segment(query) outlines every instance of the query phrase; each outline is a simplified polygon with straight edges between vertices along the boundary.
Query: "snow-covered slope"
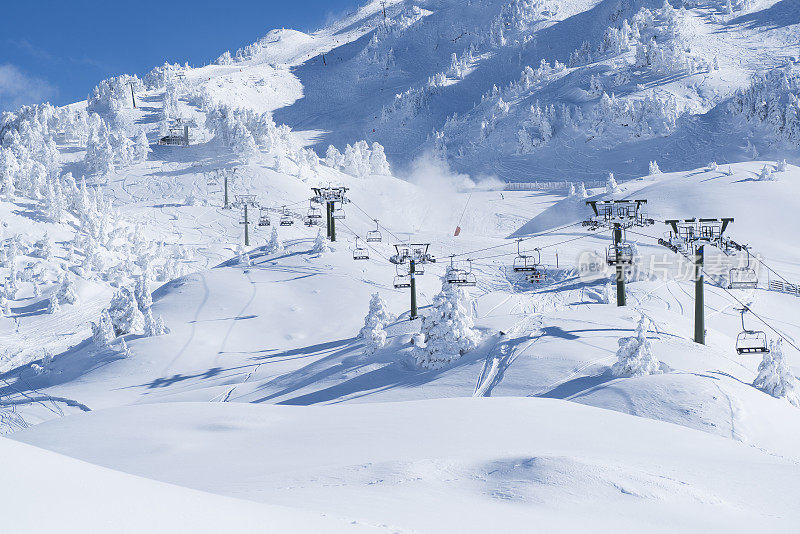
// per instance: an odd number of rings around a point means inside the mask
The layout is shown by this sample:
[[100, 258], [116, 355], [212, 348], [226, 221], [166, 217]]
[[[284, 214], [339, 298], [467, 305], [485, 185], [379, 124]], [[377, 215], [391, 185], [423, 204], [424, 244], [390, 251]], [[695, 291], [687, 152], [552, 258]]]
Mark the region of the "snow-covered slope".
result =
[[0, 451], [5, 460], [0, 466], [4, 486], [2, 507], [4, 511], [3, 527], [6, 532], [29, 534], [40, 532], [79, 533], [110, 531], [122, 533], [167, 533], [186, 532], [213, 533], [237, 531], [256, 531], [265, 528], [297, 532], [368, 532], [389, 530], [360, 523], [286, 507], [260, 504], [221, 496], [158, 482], [151, 479], [128, 475], [4, 438], [0, 438]]
[[730, 441], [662, 423], [548, 399], [455, 399], [310, 408], [188, 403], [128, 407], [45, 423], [34, 431], [18, 433], [16, 438], [127, 472], [234, 497], [294, 506], [300, 503], [309, 509], [386, 524], [391, 532], [457, 532], [520, 531], [535, 523], [542, 528], [572, 532], [589, 528], [600, 533], [627, 529], [654, 532], [694, 531], [723, 532], [780, 528], [798, 520], [792, 481], [798, 476], [796, 464]]
[[[722, 3], [701, 0], [675, 7], [654, 1], [423, 0], [370, 3], [315, 33], [274, 29], [257, 43], [202, 68], [164, 64], [141, 78], [124, 76], [101, 82], [86, 101], [63, 108], [37, 106], [4, 116], [0, 129], [0, 433], [105, 467], [202, 491], [267, 503], [254, 505], [224, 499], [208, 530], [234, 515], [247, 526], [253, 513], [293, 522], [287, 531], [371, 528], [396, 532], [518, 531], [535, 522], [553, 530], [755, 530], [792, 524], [800, 420], [791, 387], [798, 372], [800, 250], [792, 221], [800, 194], [797, 49], [798, 13], [789, 0]], [[4, 465], [9, 478], [36, 470], [29, 487], [0, 489], [0, 511], [30, 500], [35, 487], [72, 494], [73, 486], [51, 480], [84, 478], [90, 488], [111, 484], [139, 507], [164, 493], [165, 532], [194, 507], [214, 508], [217, 497], [134, 478], [2, 440], [19, 465]], [[705, 280], [707, 345], [693, 343], [694, 286], [688, 261], [657, 243], [670, 229], [665, 219], [733, 216], [726, 234], [759, 258], [757, 289], [727, 290], [728, 267]], [[603, 257], [611, 234], [580, 224], [591, 215], [586, 199], [643, 198], [654, 224], [626, 232], [637, 259], [627, 285], [628, 307], [616, 307], [611, 275], [582, 277], [586, 257]], [[783, 341], [783, 379], [783, 399], [752, 386], [763, 367], [761, 355], [734, 352], [744, 305], [746, 326]], [[388, 260], [402, 242], [428, 243], [435, 258], [416, 279], [420, 314], [431, 319], [409, 321], [409, 289], [394, 287], [394, 277], [405, 274]], [[348, 187], [335, 242], [326, 242], [324, 223], [306, 219], [313, 187]], [[611, 368], [632, 336], [645, 346], [654, 374], [621, 377]], [[539, 257], [545, 280], [533, 284], [511, 267], [518, 253]], [[456, 292], [442, 277], [451, 264], [475, 275], [476, 286]], [[566, 194], [568, 182], [605, 178], [610, 170], [620, 181], [615, 185]], [[369, 260], [355, 261], [352, 254], [376, 221], [383, 240], [368, 244]], [[365, 315], [376, 291], [390, 314], [378, 329]], [[504, 181], [551, 180], [532, 190], [504, 190]], [[19, 529], [43, 527], [49, 519], [24, 513]], [[158, 139], [178, 139], [189, 128], [189, 146], [159, 146]], [[248, 203], [249, 245], [244, 246], [244, 203]], [[443, 338], [423, 347], [432, 329]], [[709, 249], [707, 267], [722, 257]]]

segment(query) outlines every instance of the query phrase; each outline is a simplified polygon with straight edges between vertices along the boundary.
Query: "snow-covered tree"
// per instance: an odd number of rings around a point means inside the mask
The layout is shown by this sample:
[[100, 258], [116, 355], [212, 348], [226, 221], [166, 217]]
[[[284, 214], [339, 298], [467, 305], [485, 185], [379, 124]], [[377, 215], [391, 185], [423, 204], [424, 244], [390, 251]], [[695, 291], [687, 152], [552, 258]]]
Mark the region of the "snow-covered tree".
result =
[[101, 349], [108, 348], [116, 336], [115, 335], [114, 328], [108, 310], [103, 310], [97, 323], [92, 322], [92, 339], [94, 344]]
[[707, 169], [709, 171], [716, 171], [718, 170], [718, 166], [716, 161], [713, 161], [708, 164]]
[[620, 192], [621, 190], [618, 185], [613, 173], [610, 172], [607, 179], [606, 188], [606, 194], [615, 194]]
[[283, 251], [284, 247], [283, 243], [278, 234], [277, 228], [273, 226], [270, 239], [266, 247], [266, 254], [274, 254]]
[[169, 332], [168, 331], [161, 316], [154, 317], [151, 307], [147, 307], [144, 311], [144, 335], [150, 337], [163, 335]]
[[586, 189], [584, 182], [580, 182], [577, 189], [576, 194], [575, 196], [580, 200], [588, 198], [589, 195]]
[[147, 160], [149, 154], [152, 150], [144, 130], [140, 130], [134, 141], [133, 150], [133, 158], [135, 162], [142, 162]]
[[787, 170], [788, 166], [786, 159], [780, 160], [782, 161], [777, 162], [777, 172], [784, 172]]
[[660, 169], [656, 161], [654, 160], [649, 162], [649, 175], [656, 175], [661, 174], [662, 171]]
[[764, 165], [764, 166], [759, 174], [758, 179], [760, 181], [771, 181], [775, 180], [775, 176], [771, 167]]
[[442, 279], [442, 291], [433, 298], [431, 313], [423, 318], [421, 332], [424, 338], [424, 346], [415, 347], [414, 354], [417, 364], [421, 367], [428, 369], [439, 368], [459, 358], [467, 352], [477, 347], [480, 337], [479, 332], [474, 329], [474, 323], [470, 313], [470, 297], [464, 288], [447, 282], [447, 272]]
[[149, 273], [145, 271], [137, 280], [134, 289], [134, 294], [137, 304], [138, 309], [143, 312], [151, 306], [153, 302], [152, 299], [152, 290]]
[[341, 168], [344, 164], [344, 156], [333, 145], [329, 145], [329, 146], [326, 152], [325, 161], [326, 165], [332, 168], [336, 169]]
[[59, 304], [58, 299], [55, 293], [50, 296], [48, 300], [47, 314], [53, 314], [61, 310]]
[[117, 350], [120, 357], [128, 359], [132, 354], [129, 347], [126, 342], [124, 338], [120, 340], [119, 346]]
[[619, 338], [618, 343], [619, 347], [616, 353], [618, 360], [611, 368], [612, 375], [619, 377], [631, 377], [657, 374], [661, 372], [659, 362], [652, 353], [650, 342], [647, 338], [647, 334], [650, 327], [650, 320], [642, 314], [637, 326], [635, 336]]
[[394, 321], [395, 317], [388, 309], [386, 301], [376, 292], [372, 294], [369, 304], [369, 309], [364, 321], [364, 327], [360, 330], [359, 337], [365, 339], [369, 339], [372, 330], [378, 326], [383, 327]]
[[73, 304], [78, 301], [78, 296], [75, 289], [75, 285], [71, 278], [65, 273], [63, 273], [59, 282], [59, 287], [56, 293], [57, 298], [60, 303]]
[[90, 132], [84, 159], [88, 171], [100, 175], [104, 175], [114, 171], [115, 154], [111, 144], [108, 129], [105, 123], [102, 119], [97, 118]]
[[386, 346], [387, 342], [387, 335], [382, 323], [376, 323], [366, 334], [364, 337], [365, 343], [365, 354], [371, 354]]
[[383, 146], [376, 142], [373, 142], [371, 149], [372, 149], [369, 158], [371, 173], [377, 175], [390, 175], [391, 173], [390, 167], [385, 154]]
[[317, 254], [321, 255], [325, 253], [331, 251], [327, 241], [326, 237], [322, 233], [321, 229], [319, 229], [312, 248], [311, 252]]
[[753, 381], [753, 386], [777, 398], [784, 398], [794, 405], [800, 407], [800, 388], [797, 380], [792, 374], [784, 357], [782, 347], [782, 338], [770, 343], [770, 352], [764, 354], [762, 361], [759, 365], [757, 378]]
[[225, 51], [216, 61], [217, 66], [218, 65], [229, 65], [233, 63], [233, 59], [231, 55], [230, 51]]
[[137, 301], [132, 291], [125, 287], [121, 287], [116, 293], [112, 299], [108, 310], [116, 336], [132, 333], [139, 334], [143, 333], [144, 325], [144, 317], [138, 306]]

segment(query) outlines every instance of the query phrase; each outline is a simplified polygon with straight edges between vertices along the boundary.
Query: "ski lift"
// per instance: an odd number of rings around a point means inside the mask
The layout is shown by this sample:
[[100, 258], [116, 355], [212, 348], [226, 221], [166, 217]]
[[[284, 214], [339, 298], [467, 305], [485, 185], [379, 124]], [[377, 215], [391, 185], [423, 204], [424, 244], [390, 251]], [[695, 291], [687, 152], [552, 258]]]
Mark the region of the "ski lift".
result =
[[291, 216], [291, 214], [287, 211], [285, 205], [282, 209], [282, 214], [280, 220], [280, 226], [293, 226], [294, 220]]
[[469, 270], [461, 268], [455, 266], [453, 262], [454, 255], [450, 255], [451, 263], [447, 273], [446, 282], [458, 286], [476, 286], [476, 279], [474, 274], [472, 273], [471, 260], [467, 260], [470, 265]]
[[736, 350], [738, 354], [762, 353], [769, 353], [770, 351], [768, 347], [766, 334], [764, 331], [752, 330], [748, 330], [745, 325], [744, 318], [745, 313], [750, 310], [746, 306], [739, 310], [741, 314], [742, 328], [742, 332], [737, 336], [736, 345]]
[[376, 229], [371, 231], [368, 231], [366, 235], [366, 242], [382, 242], [382, 235], [379, 229], [378, 221], [379, 220], [375, 219]]
[[606, 253], [606, 260], [608, 265], [629, 264], [633, 264], [633, 250], [630, 244], [624, 243], [614, 244], [608, 246]]
[[335, 202], [334, 204], [331, 216], [334, 219], [345, 219], [346, 215], [344, 210], [342, 204], [339, 204], [337, 209], [337, 205]]
[[358, 238], [356, 235], [355, 247], [353, 251], [353, 260], [369, 260], [369, 250], [365, 247], [360, 247], [358, 243]]
[[534, 249], [535, 255], [528, 255], [521, 252], [520, 246], [522, 239], [517, 239], [518, 251], [517, 256], [513, 262], [513, 270], [516, 272], [532, 272], [537, 271], [537, 267], [541, 261], [541, 257], [539, 249]]
[[758, 285], [758, 273], [750, 266], [750, 253], [745, 245], [744, 250], [747, 256], [747, 264], [744, 266], [731, 268], [729, 272], [729, 280], [728, 289], [755, 289]]
[[320, 219], [322, 218], [321, 209], [318, 207], [313, 205], [313, 201], [310, 201], [309, 209], [307, 213], [307, 217], [309, 220]]
[[314, 218], [306, 217], [304, 221], [304, 224], [309, 227], [314, 226], [315, 224]]
[[270, 226], [271, 222], [268, 215], [268, 210], [265, 208], [260, 208], [259, 215], [258, 226], [263, 227]]
[[393, 286], [398, 289], [411, 287], [411, 278], [406, 266], [406, 269], [401, 268], [401, 264], [396, 264], [396, 276], [394, 277]]

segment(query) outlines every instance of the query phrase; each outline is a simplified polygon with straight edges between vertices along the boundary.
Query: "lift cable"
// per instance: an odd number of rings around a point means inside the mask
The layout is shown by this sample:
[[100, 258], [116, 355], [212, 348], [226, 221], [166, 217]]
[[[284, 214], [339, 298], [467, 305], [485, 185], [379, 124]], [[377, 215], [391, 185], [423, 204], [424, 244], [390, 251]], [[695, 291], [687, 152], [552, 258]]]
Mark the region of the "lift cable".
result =
[[[714, 286], [718, 287], [724, 291], [734, 300], [743, 307], [747, 308], [749, 312], [753, 314], [758, 320], [766, 326], [780, 338], [785, 341], [799, 352], [800, 352], [800, 347], [799, 347], [789, 339], [782, 334], [762, 317], [754, 311], [734, 294], [726, 288], [722, 286]], [[629, 231], [631, 233], [657, 240], [658, 238], [645, 234]], [[704, 275], [710, 278], [713, 276], [704, 269], [700, 269]], [[688, 260], [692, 261], [686, 254], [680, 254]]]

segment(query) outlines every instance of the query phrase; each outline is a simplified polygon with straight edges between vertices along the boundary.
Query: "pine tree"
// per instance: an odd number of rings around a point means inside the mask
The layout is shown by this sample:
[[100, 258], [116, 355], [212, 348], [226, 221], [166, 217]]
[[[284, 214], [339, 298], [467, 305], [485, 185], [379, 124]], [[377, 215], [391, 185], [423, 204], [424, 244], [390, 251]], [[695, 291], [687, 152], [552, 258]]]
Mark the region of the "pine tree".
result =
[[617, 353], [618, 360], [611, 368], [612, 375], [619, 377], [633, 377], [661, 373], [659, 361], [653, 356], [650, 343], [646, 336], [650, 326], [650, 320], [642, 314], [637, 326], [635, 336], [619, 338], [618, 342], [619, 348]]
[[442, 288], [440, 293], [433, 298], [431, 314], [423, 318], [421, 333], [424, 339], [424, 346], [415, 347], [414, 355], [419, 366], [428, 369], [434, 369], [439, 368], [459, 358], [467, 352], [477, 347], [480, 337], [479, 333], [474, 329], [474, 324], [469, 312], [470, 306], [470, 297], [464, 288], [448, 283], [446, 273], [442, 280]]
[[607, 179], [606, 190], [606, 194], [615, 194], [621, 191], [615, 179], [614, 174], [610, 172]]
[[152, 299], [152, 289], [150, 281], [150, 277], [148, 272], [144, 272], [137, 280], [135, 285], [134, 294], [137, 304], [139, 310], [143, 312], [151, 306], [153, 302]]
[[372, 294], [369, 304], [369, 309], [364, 321], [364, 327], [360, 330], [359, 337], [365, 339], [369, 339], [372, 331], [378, 325], [383, 327], [394, 321], [395, 317], [388, 309], [386, 301], [376, 292]]
[[114, 328], [114, 332], [116, 336], [132, 333], [139, 334], [143, 333], [144, 325], [144, 317], [138, 306], [135, 296], [131, 290], [125, 287], [121, 287], [116, 293], [112, 299], [108, 311]]
[[764, 354], [762, 361], [759, 365], [757, 378], [753, 381], [753, 386], [777, 398], [784, 398], [792, 404], [800, 408], [800, 388], [797, 380], [791, 372], [783, 354], [782, 345], [782, 338], [770, 343], [770, 352]]
[[53, 314], [61, 310], [59, 304], [56, 294], [52, 294], [48, 300], [48, 304], [47, 313], [49, 314]]
[[271, 234], [271, 236], [266, 248], [266, 254], [274, 254], [283, 251], [284, 247], [283, 243], [279, 237], [278, 232], [276, 227], [273, 227]]
[[656, 161], [650, 161], [649, 166], [649, 175], [656, 175], [661, 174], [662, 171], [660, 169]]
[[115, 335], [114, 328], [108, 310], [102, 310], [98, 323], [92, 323], [92, 339], [94, 344], [99, 348], [103, 349], [108, 348], [116, 336]]
[[135, 162], [142, 162], [147, 160], [149, 153], [153, 151], [150, 146], [146, 135], [144, 130], [140, 130], [135, 139], [133, 153]]
[[320, 229], [315, 239], [311, 252], [320, 255], [330, 251], [330, 248], [327, 241], [326, 237], [322, 233], [321, 229]]
[[161, 316], [155, 318], [150, 307], [149, 307], [144, 310], [144, 335], [150, 337], [163, 335], [167, 333], [168, 331]]
[[59, 287], [56, 293], [59, 303], [73, 304], [78, 301], [78, 297], [74, 283], [65, 271], [62, 275], [59, 282]]

